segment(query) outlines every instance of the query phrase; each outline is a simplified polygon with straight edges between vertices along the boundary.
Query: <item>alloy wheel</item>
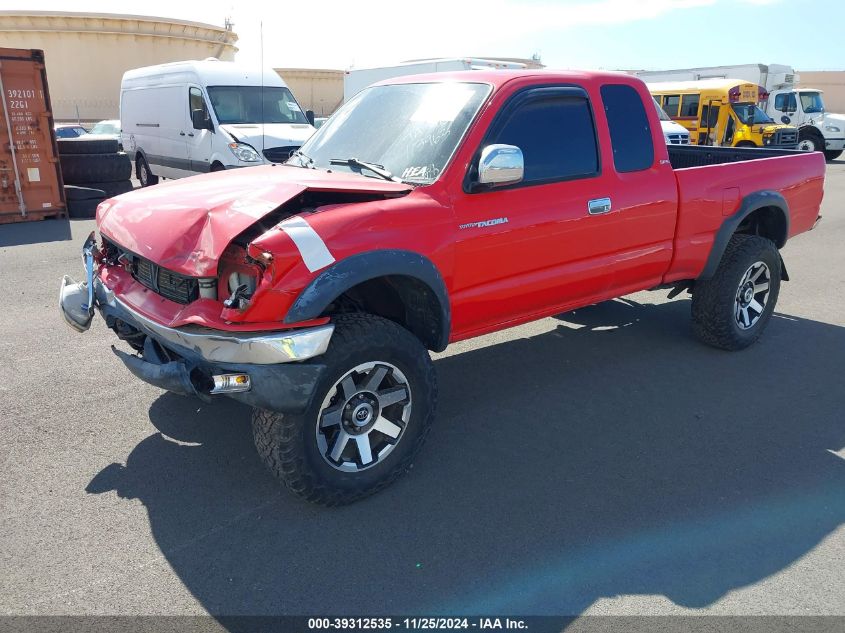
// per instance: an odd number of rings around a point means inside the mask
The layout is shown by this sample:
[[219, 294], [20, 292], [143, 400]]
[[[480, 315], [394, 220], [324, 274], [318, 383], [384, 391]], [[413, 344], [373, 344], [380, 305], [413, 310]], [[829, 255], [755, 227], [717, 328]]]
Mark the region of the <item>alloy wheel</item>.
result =
[[744, 274], [737, 290], [735, 300], [735, 317], [738, 327], [743, 330], [747, 330], [753, 327], [759, 320], [765, 310], [770, 292], [771, 273], [767, 264], [761, 261], [757, 261], [748, 268]]
[[316, 423], [316, 438], [319, 451], [324, 460], [335, 469], [348, 472], [360, 472], [381, 463], [401, 440], [410, 418], [412, 405], [412, 397], [410, 385], [404, 374], [394, 365], [384, 362], [370, 362], [358, 365], [333, 384], [319, 410]]

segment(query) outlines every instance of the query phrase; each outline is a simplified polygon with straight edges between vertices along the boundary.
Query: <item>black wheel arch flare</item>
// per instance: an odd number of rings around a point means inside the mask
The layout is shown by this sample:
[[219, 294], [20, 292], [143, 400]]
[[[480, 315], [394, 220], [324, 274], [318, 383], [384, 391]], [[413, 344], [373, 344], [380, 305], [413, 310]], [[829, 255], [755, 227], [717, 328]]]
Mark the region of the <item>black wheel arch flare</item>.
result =
[[773, 240], [779, 250], [785, 245], [789, 234], [790, 220], [788, 205], [784, 197], [778, 191], [763, 190], [748, 194], [743, 199], [737, 211], [732, 215], [725, 219], [717, 232], [705, 266], [698, 278], [700, 280], [712, 279], [716, 271], [731, 237], [735, 234], [745, 218], [761, 208], [772, 208], [780, 211], [783, 222], [783, 230]]
[[303, 289], [285, 316], [284, 323], [289, 324], [317, 318], [343, 293], [360, 284], [374, 279], [395, 276], [412, 277], [425, 284], [437, 300], [438, 323], [434, 325], [428, 340], [423, 342], [434, 351], [443, 351], [448, 344], [451, 325], [451, 314], [447, 288], [439, 271], [432, 261], [421, 254], [404, 250], [385, 249], [359, 253], [338, 261], [324, 270]]

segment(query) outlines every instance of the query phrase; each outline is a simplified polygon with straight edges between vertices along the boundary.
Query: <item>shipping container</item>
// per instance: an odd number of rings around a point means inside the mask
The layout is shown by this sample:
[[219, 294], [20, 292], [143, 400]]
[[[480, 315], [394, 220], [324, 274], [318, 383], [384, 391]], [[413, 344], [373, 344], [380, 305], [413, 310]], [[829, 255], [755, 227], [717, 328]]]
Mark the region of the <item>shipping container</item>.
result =
[[56, 217], [66, 217], [66, 208], [48, 88], [43, 51], [35, 50], [0, 48], [0, 224]]

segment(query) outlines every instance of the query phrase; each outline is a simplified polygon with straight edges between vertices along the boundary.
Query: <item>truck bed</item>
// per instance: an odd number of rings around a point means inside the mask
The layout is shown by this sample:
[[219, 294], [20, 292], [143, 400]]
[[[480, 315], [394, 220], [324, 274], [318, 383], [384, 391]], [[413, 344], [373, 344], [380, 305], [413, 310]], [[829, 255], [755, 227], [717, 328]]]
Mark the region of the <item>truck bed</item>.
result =
[[687, 145], [667, 145], [670, 161], [673, 169], [679, 169], [746, 161], [807, 153], [799, 150], [791, 150], [779, 149], [718, 147]]
[[670, 159], [678, 185], [679, 207], [675, 235], [675, 255], [664, 282], [697, 278], [705, 266], [717, 233], [725, 220], [736, 212], [745, 198], [754, 195], [781, 196], [789, 211], [788, 237], [811, 229], [816, 221], [823, 193], [823, 182], [825, 171], [825, 160], [822, 153], [791, 150], [668, 146]]

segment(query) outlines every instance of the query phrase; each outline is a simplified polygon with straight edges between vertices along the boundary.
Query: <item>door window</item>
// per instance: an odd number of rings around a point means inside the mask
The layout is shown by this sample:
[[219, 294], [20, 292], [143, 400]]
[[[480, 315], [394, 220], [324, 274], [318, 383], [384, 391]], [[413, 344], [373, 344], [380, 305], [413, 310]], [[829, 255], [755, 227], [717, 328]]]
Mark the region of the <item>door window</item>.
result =
[[208, 110], [202, 93], [200, 89], [192, 86], [189, 91], [189, 113], [193, 113], [194, 110], [201, 110], [203, 113], [203, 119], [207, 121], [209, 118]]
[[726, 126], [723, 144], [726, 145], [730, 145], [733, 140], [735, 128], [735, 122], [733, 116], [728, 116], [728, 120]]
[[585, 97], [575, 96], [541, 96], [524, 98], [484, 144], [506, 144], [518, 146], [523, 152], [525, 168], [522, 184], [534, 184], [585, 177], [597, 174], [599, 170], [597, 143], [593, 118], [589, 102]]
[[779, 93], [775, 99], [775, 109], [785, 113], [791, 113], [796, 111], [797, 107], [796, 99], [794, 93]]

